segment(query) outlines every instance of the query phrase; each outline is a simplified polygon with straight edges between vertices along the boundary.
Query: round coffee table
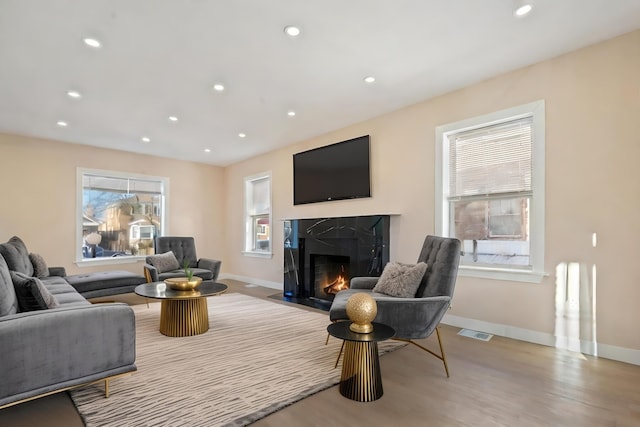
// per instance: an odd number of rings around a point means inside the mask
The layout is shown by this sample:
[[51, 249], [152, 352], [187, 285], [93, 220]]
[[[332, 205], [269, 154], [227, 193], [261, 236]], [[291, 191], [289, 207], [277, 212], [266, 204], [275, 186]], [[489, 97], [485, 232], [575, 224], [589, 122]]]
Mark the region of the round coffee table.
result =
[[339, 390], [344, 397], [361, 402], [370, 402], [378, 399], [383, 395], [383, 391], [379, 359], [377, 342], [392, 338], [396, 332], [393, 328], [384, 324], [373, 322], [373, 331], [369, 333], [357, 333], [348, 329], [352, 321], [339, 321], [327, 326], [328, 333], [337, 338], [344, 340], [344, 356]]
[[163, 282], [156, 282], [139, 285], [135, 289], [135, 293], [143, 297], [161, 300], [160, 331], [164, 335], [172, 337], [180, 337], [198, 335], [207, 332], [209, 328], [208, 307], [206, 297], [217, 295], [227, 291], [227, 285], [209, 281], [204, 281], [195, 291], [181, 291], [173, 290]]

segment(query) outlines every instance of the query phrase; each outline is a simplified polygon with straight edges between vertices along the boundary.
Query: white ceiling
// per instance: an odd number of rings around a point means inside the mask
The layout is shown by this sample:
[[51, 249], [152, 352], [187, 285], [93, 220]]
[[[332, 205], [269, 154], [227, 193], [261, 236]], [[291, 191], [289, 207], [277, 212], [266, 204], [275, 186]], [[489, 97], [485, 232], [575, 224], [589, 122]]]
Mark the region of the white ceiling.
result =
[[[463, 87], [472, 83], [640, 28], [640, 0], [534, 0], [535, 8], [526, 18], [514, 18], [511, 0], [0, 0], [0, 132], [26, 135], [224, 166]], [[283, 28], [290, 23], [301, 27], [303, 33], [296, 40], [284, 35]], [[86, 37], [96, 37], [104, 44], [100, 49], [91, 49], [81, 41]], [[65, 93], [72, 89], [83, 93], [80, 99], [69, 98]], [[214, 92], [213, 83], [224, 83], [225, 92]], [[362, 81], [369, 74], [377, 79], [372, 85]], [[55, 125], [60, 119], [69, 123], [66, 129]], [[175, 124], [167, 120], [169, 114], [180, 118]], [[152, 139], [149, 143], [140, 142], [143, 135]], [[294, 118], [287, 115], [289, 109], [297, 113]]]

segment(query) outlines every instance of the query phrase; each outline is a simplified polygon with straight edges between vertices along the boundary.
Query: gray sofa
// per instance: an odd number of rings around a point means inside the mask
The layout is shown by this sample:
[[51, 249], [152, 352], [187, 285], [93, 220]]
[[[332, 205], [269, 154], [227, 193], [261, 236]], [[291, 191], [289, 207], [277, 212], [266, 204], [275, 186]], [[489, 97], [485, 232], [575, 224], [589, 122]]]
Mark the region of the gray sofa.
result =
[[136, 370], [135, 359], [135, 322], [133, 310], [126, 304], [113, 303], [103, 304], [91, 304], [66, 281], [64, 268], [47, 268], [43, 271], [43, 263], [30, 255], [21, 239], [14, 237], [0, 247], [0, 408], [9, 406], [38, 397], [96, 381], [105, 381], [105, 392], [107, 396], [110, 379]]

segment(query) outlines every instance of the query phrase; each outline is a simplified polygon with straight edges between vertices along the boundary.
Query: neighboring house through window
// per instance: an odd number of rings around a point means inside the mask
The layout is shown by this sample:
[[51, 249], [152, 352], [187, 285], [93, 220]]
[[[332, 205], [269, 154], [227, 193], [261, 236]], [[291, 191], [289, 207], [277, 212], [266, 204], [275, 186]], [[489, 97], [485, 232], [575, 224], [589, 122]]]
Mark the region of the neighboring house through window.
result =
[[253, 176], [246, 177], [244, 181], [244, 191], [245, 201], [244, 205], [245, 213], [245, 235], [244, 254], [249, 256], [270, 257], [272, 254], [271, 223], [272, 225], [271, 210], [271, 172], [267, 172]]
[[442, 126], [436, 129], [437, 170], [436, 199], [436, 229], [439, 234], [462, 240], [461, 275], [539, 282], [544, 272], [543, 258], [544, 237], [544, 101], [538, 101], [484, 116]]
[[82, 262], [92, 262], [108, 260], [123, 260], [129, 257], [144, 256], [154, 253], [154, 237], [163, 235], [166, 218], [166, 210], [168, 191], [168, 178], [79, 168], [77, 176], [78, 196], [78, 220], [77, 261]]

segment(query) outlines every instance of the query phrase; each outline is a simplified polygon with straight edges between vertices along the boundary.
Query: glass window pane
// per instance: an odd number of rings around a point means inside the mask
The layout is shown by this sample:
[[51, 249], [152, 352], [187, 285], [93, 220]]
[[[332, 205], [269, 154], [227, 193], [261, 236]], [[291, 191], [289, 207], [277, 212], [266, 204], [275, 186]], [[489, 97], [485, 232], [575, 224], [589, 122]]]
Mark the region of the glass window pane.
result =
[[270, 231], [271, 213], [271, 178], [269, 173], [245, 178], [245, 251], [250, 252], [258, 252], [271, 253], [271, 235]]
[[162, 229], [163, 179], [153, 179], [131, 178], [84, 173], [82, 177], [82, 258], [102, 258], [154, 254], [153, 242], [155, 236], [160, 235]]
[[450, 233], [461, 240], [463, 245], [463, 255], [461, 260], [462, 264], [484, 265], [530, 266], [529, 213], [529, 197], [517, 197], [513, 198], [480, 200], [465, 200], [450, 202], [453, 229]]
[[269, 216], [267, 215], [261, 215], [255, 216], [253, 221], [254, 227], [253, 242], [254, 240], [254, 251], [260, 251], [269, 252], [270, 231]]

